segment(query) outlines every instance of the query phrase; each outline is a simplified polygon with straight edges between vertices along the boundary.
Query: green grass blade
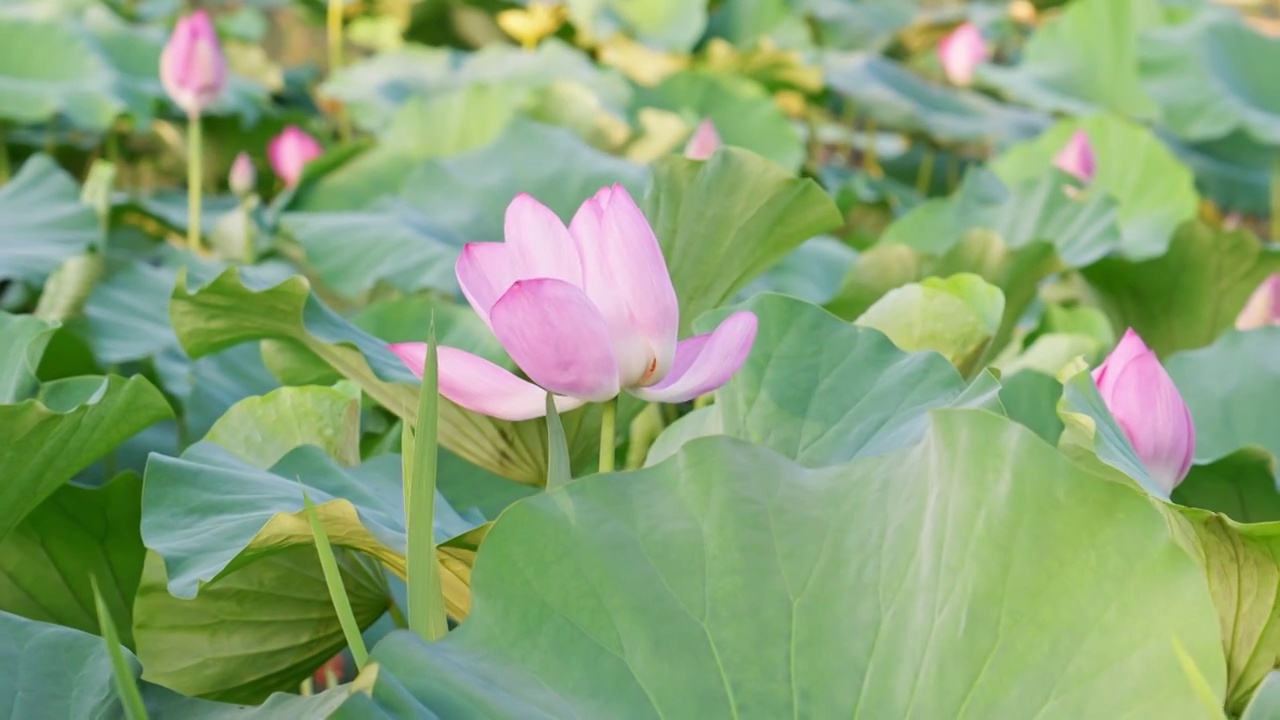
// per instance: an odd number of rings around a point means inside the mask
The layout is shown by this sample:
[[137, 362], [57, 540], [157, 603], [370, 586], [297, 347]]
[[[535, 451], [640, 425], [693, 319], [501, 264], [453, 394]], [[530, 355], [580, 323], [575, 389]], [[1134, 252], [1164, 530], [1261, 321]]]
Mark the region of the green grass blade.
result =
[[122, 650], [117, 629], [106, 605], [101, 595], [95, 578], [90, 577], [100, 631], [105, 640], [113, 671], [117, 692], [125, 711], [125, 717], [129, 720], [147, 720], [148, 714], [134, 677], [133, 672], [126, 659]]
[[433, 524], [438, 462], [438, 366], [434, 322], [431, 323], [422, 377], [416, 425], [413, 431], [411, 473], [406, 476], [406, 507], [408, 538], [407, 551], [408, 620], [410, 628], [428, 641], [434, 641], [444, 636], [448, 630]]
[[546, 399], [548, 438], [548, 451], [547, 488], [552, 489], [568, 482], [571, 478], [571, 472], [568, 448], [562, 422], [555, 407], [552, 393], [548, 393]]
[[317, 551], [328, 590], [346, 640], [351, 650], [358, 668], [363, 669], [368, 660], [368, 653], [357, 621], [354, 615], [332, 547], [315, 506], [304, 488], [303, 492], [304, 506], [315, 540]]

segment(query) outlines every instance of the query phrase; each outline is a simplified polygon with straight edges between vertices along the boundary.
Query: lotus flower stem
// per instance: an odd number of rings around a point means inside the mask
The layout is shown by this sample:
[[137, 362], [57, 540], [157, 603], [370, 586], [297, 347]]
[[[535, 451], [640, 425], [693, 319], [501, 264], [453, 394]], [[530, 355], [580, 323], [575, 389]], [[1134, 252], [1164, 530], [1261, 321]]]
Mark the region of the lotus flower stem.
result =
[[617, 399], [616, 397], [604, 402], [602, 409], [599, 464], [599, 472], [604, 473], [613, 471], [615, 467], [615, 446]]
[[[329, 73], [330, 77], [337, 73], [343, 65], [343, 47], [344, 41], [342, 20], [344, 0], [328, 0], [327, 11], [327, 30]], [[336, 113], [340, 139], [345, 143], [351, 140], [351, 126], [344, 108], [339, 108]]]
[[932, 183], [932, 179], [935, 165], [936, 154], [930, 148], [925, 148], [920, 167], [919, 168], [916, 180], [916, 191], [922, 196], [926, 196]]
[[201, 247], [201, 232], [202, 166], [202, 137], [201, 118], [199, 113], [193, 113], [189, 115], [188, 136], [188, 230], [187, 239], [188, 249], [193, 252], [199, 252]]
[[7, 182], [10, 176], [10, 168], [9, 153], [7, 145], [7, 124], [0, 122], [0, 183]]
[[1275, 241], [1280, 240], [1280, 158], [1273, 162], [1271, 177], [1270, 194], [1270, 208], [1271, 212], [1270, 229], [1270, 240]]

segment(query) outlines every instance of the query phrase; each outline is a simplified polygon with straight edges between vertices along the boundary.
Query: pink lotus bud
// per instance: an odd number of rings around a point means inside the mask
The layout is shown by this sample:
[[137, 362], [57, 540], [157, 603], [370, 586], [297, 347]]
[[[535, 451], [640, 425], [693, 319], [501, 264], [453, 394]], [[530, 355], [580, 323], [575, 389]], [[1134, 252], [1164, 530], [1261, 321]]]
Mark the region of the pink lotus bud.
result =
[[1066, 144], [1054, 158], [1054, 165], [1063, 171], [1074, 176], [1085, 183], [1091, 182], [1096, 174], [1096, 164], [1093, 149], [1086, 133], [1082, 130], [1076, 130]]
[[231, 190], [238, 196], [246, 196], [253, 190], [256, 183], [256, 171], [251, 159], [247, 153], [241, 151], [236, 157], [231, 168], [228, 180]]
[[705, 160], [711, 157], [714, 153], [723, 143], [714, 125], [710, 119], [704, 119], [698, 126], [686, 146], [684, 153], [687, 158], [697, 160]]
[[940, 41], [937, 47], [939, 58], [945, 73], [950, 82], [959, 86], [966, 86], [972, 83], [975, 69], [989, 58], [990, 49], [977, 27], [971, 23], [967, 22], [958, 27]]
[[1100, 395], [1154, 480], [1169, 493], [1185, 478], [1192, 464], [1195, 445], [1195, 429], [1191, 415], [1177, 388], [1154, 354], [1132, 329], [1128, 329], [1114, 350], [1092, 374]]
[[[658, 240], [642, 212], [622, 185], [603, 188], [581, 205], [567, 228], [554, 212], [526, 194], [518, 195], [507, 208], [503, 242], [468, 243], [457, 262], [456, 272], [462, 292], [529, 380], [464, 349], [438, 347], [439, 393], [460, 406], [482, 414], [514, 421], [545, 415], [547, 392], [554, 392], [557, 409], [564, 412], [587, 403], [611, 400], [623, 390], [650, 402], [681, 403], [713, 391], [728, 382], [746, 360], [757, 332], [757, 316], [746, 310], [728, 315], [712, 332], [678, 340], [679, 312], [677, 297]], [[400, 343], [389, 347], [416, 374], [421, 375], [426, 352], [425, 343]]]
[[213, 24], [205, 11], [197, 11], [178, 21], [161, 54], [159, 71], [161, 82], [167, 93], [176, 105], [192, 116], [198, 115], [217, 100], [226, 82], [227, 68]]
[[289, 125], [269, 143], [267, 155], [274, 172], [290, 187], [295, 186], [301, 177], [306, 164], [322, 154], [323, 150], [318, 141], [297, 127]]
[[1280, 325], [1280, 273], [1269, 276], [1254, 291], [1236, 319], [1235, 327], [1240, 330], [1250, 330], [1270, 326]]

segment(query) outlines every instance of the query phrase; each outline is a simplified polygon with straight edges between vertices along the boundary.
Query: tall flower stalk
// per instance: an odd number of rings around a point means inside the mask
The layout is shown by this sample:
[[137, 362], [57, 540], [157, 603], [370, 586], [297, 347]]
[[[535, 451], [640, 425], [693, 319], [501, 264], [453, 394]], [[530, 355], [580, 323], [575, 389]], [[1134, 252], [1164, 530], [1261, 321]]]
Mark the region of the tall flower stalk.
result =
[[226, 83], [227, 66], [212, 22], [205, 11], [198, 11], [179, 20], [161, 54], [159, 71], [161, 82], [172, 101], [188, 115], [188, 246], [193, 252], [201, 249], [201, 209], [203, 164], [201, 113], [218, 99]]

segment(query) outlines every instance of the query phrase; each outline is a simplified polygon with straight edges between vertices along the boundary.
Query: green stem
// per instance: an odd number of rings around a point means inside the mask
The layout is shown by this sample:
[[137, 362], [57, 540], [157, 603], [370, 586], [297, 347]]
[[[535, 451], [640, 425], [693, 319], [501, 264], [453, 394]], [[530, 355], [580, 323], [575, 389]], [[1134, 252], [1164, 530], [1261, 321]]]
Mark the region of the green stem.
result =
[[335, 554], [317, 510], [305, 490], [303, 490], [304, 509], [311, 527], [323, 575], [337, 616], [345, 638], [352, 652], [357, 668], [363, 669], [368, 661], [368, 651], [350, 603]]
[[198, 252], [201, 247], [201, 222], [202, 138], [200, 117], [198, 113], [190, 115], [188, 138], [188, 198], [189, 204], [188, 231], [188, 249], [193, 252]]
[[0, 183], [6, 182], [10, 176], [10, 165], [9, 154], [7, 144], [7, 125], [0, 121]]
[[617, 397], [603, 403], [603, 409], [601, 421], [601, 433], [599, 457], [599, 473], [613, 472], [615, 465], [615, 437], [616, 431]]
[[433, 319], [428, 334], [427, 350], [423, 370], [416, 422], [410, 435], [412, 448], [401, 450], [410, 457], [409, 474], [404, 477], [410, 488], [406, 491], [408, 620], [410, 629], [427, 641], [436, 641], [448, 633], [447, 616], [442, 591], [438, 556], [433, 533], [434, 502], [437, 483], [439, 415], [438, 411], [439, 393], [437, 350]]
[[[343, 47], [344, 43], [342, 18], [343, 0], [328, 0], [327, 13], [327, 29], [329, 74], [331, 78], [343, 67]], [[337, 113], [337, 120], [340, 139], [345, 143], [350, 141], [352, 132], [349, 118], [344, 108], [338, 108]]]
[[404, 629], [408, 628], [408, 624], [403, 612], [393, 597], [389, 595], [388, 600], [389, 604], [388, 611], [395, 626], [400, 629]]
[[1270, 239], [1273, 241], [1280, 241], [1280, 157], [1273, 161], [1271, 176], [1270, 211]]
[[922, 196], [926, 196], [932, 183], [935, 161], [935, 154], [931, 149], [925, 148], [924, 153], [917, 177], [916, 182], [916, 191]]

